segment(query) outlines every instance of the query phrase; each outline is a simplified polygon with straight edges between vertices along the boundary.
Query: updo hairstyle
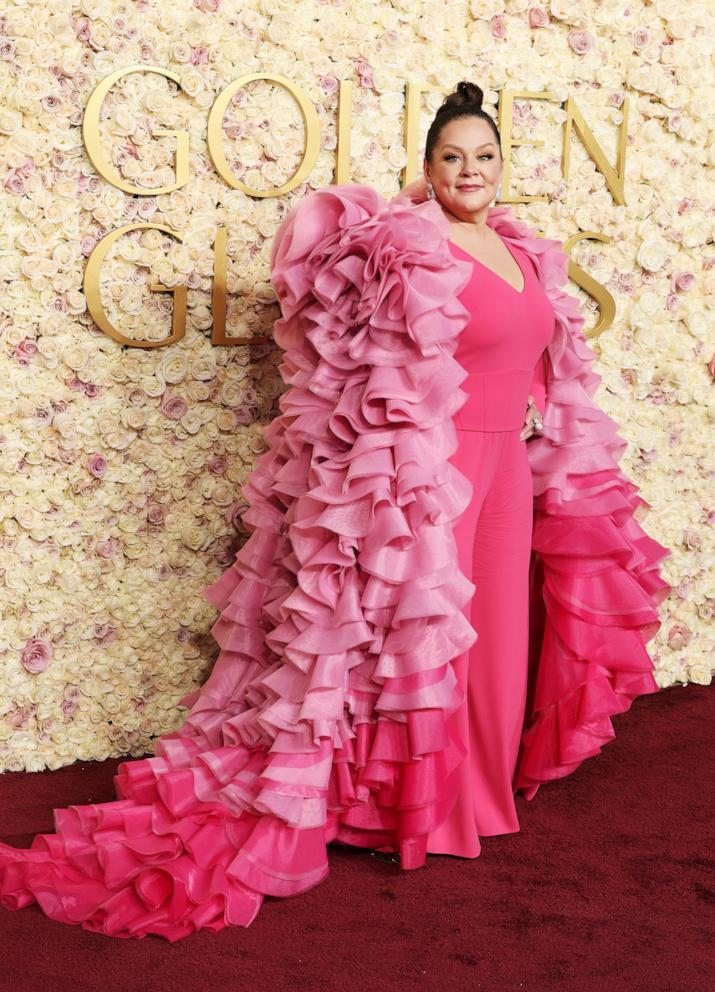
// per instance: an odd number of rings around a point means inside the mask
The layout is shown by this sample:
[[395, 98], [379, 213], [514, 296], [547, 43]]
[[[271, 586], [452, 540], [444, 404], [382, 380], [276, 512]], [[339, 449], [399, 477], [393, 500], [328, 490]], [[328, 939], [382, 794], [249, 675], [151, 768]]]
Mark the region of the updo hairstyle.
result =
[[501, 141], [498, 129], [491, 115], [482, 109], [483, 91], [478, 85], [468, 81], [460, 81], [454, 92], [445, 97], [444, 101], [438, 109], [427, 133], [425, 148], [425, 158], [431, 162], [433, 151], [443, 127], [452, 120], [472, 116], [482, 118], [488, 122], [494, 133], [497, 147], [501, 156]]

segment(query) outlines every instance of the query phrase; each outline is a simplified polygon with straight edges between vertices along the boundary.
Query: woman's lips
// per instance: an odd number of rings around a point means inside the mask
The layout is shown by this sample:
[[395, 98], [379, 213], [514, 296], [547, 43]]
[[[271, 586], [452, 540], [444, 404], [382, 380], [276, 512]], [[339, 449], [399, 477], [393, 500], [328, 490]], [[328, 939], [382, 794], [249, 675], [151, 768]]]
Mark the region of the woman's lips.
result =
[[458, 189], [466, 191], [475, 191], [483, 188], [483, 186], [471, 185], [462, 185], [457, 187]]

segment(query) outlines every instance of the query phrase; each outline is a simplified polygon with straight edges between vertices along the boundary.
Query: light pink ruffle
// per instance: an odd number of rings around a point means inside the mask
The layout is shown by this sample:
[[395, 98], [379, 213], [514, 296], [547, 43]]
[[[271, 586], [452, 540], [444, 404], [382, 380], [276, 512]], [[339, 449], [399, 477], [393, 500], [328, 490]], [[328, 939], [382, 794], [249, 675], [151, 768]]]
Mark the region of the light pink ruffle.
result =
[[174, 941], [199, 928], [251, 923], [265, 894], [291, 896], [316, 884], [328, 872], [326, 846], [331, 840], [400, 850], [405, 868], [423, 864], [427, 834], [446, 814], [454, 798], [445, 787], [464, 750], [449, 738], [446, 718], [463, 700], [450, 662], [477, 639], [462, 610], [476, 588], [458, 570], [452, 527], [471, 499], [472, 485], [448, 460], [458, 444], [451, 417], [467, 398], [459, 386], [466, 374], [451, 356], [468, 315], [456, 296], [469, 278], [469, 265], [456, 265], [448, 249], [444, 218], [437, 205], [390, 206], [368, 187], [346, 186], [318, 190], [291, 211], [274, 240], [271, 277], [282, 307], [274, 338], [285, 351], [281, 374], [290, 387], [280, 400], [281, 415], [265, 429], [269, 448], [258, 460], [243, 490], [249, 507], [242, 520], [253, 531], [232, 565], [204, 594], [221, 611], [213, 629], [221, 653], [205, 686], [183, 701], [192, 708], [182, 728], [157, 740], [155, 757], [121, 764], [116, 780], [119, 801], [56, 812], [56, 835], [38, 835], [30, 852], [0, 847], [2, 904], [15, 908], [37, 899], [48, 916], [120, 937], [156, 933]]

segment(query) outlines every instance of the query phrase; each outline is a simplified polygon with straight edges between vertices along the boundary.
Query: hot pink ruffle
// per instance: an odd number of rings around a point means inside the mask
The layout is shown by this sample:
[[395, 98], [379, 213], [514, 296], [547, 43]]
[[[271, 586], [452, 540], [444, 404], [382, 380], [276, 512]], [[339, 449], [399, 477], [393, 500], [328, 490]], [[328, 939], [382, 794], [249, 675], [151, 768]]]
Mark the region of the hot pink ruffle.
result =
[[672, 553], [646, 534], [637, 521], [650, 506], [617, 465], [627, 445], [618, 434], [618, 425], [592, 399], [601, 378], [592, 368], [596, 356], [586, 341], [577, 299], [561, 289], [567, 283], [568, 259], [558, 242], [536, 237], [526, 224], [516, 221], [509, 207], [492, 209], [489, 221], [505, 239], [518, 239], [518, 244], [532, 255], [556, 315], [556, 329], [546, 354], [546, 391], [542, 433], [529, 440], [528, 449], [534, 485], [534, 522], [531, 571], [531, 678], [526, 722], [514, 785], [530, 800], [542, 783], [567, 775], [615, 736], [610, 717], [628, 709], [636, 696], [658, 691], [646, 645], [661, 626], [656, 607], [672, 589], [659, 572], [659, 564]]
[[55, 811], [56, 834], [37, 836], [28, 852], [0, 845], [0, 895], [3, 906], [17, 908], [36, 900], [49, 917], [115, 936], [160, 935], [176, 941], [197, 929], [250, 924], [265, 895], [297, 895], [327, 874], [326, 844], [331, 841], [399, 850], [405, 868], [424, 863], [427, 834], [444, 818], [454, 799], [449, 784], [465, 749], [449, 735], [447, 718], [463, 701], [450, 661], [474, 644], [477, 636], [461, 610], [476, 588], [458, 569], [452, 525], [470, 501], [473, 486], [448, 460], [458, 444], [452, 417], [468, 397], [459, 387], [466, 374], [452, 356], [467, 313], [456, 296], [469, 278], [470, 265], [455, 262], [447, 246], [448, 226], [438, 205], [388, 205], [370, 188], [352, 185], [317, 190], [289, 213], [274, 241], [271, 278], [282, 307], [274, 338], [285, 351], [281, 373], [289, 388], [280, 399], [281, 415], [266, 428], [267, 451], [260, 456], [244, 488], [250, 536], [228, 570], [203, 593], [220, 611], [213, 630], [221, 652], [206, 685], [181, 701], [192, 708], [180, 730], [158, 738], [155, 757], [121, 764], [116, 779], [118, 801]]

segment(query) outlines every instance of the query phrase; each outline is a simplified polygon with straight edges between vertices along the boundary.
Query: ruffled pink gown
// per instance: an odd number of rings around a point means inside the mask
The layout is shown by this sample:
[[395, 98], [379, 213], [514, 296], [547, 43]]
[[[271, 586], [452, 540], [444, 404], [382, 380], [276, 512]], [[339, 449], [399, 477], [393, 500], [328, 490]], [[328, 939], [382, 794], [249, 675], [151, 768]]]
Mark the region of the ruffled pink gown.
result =
[[[55, 810], [56, 833], [37, 836], [27, 851], [0, 844], [0, 902], [13, 910], [36, 901], [50, 918], [121, 938], [158, 934], [173, 942], [200, 930], [250, 924], [266, 895], [297, 895], [326, 877], [330, 841], [399, 851], [405, 869], [423, 865], [430, 836], [454, 809], [466, 747], [452, 719], [465, 699], [453, 662], [471, 649], [478, 634], [464, 613], [476, 586], [461, 569], [453, 530], [473, 498], [473, 482], [450, 461], [458, 447], [454, 418], [468, 397], [454, 349], [470, 314], [458, 298], [474, 268], [449, 250], [449, 226], [437, 203], [386, 202], [369, 187], [354, 184], [317, 189], [290, 212], [274, 240], [272, 278], [282, 309], [273, 336], [284, 352], [281, 414], [265, 430], [267, 444], [244, 488], [250, 536], [229, 568], [204, 594], [220, 610], [213, 631], [221, 651], [206, 685], [181, 702], [191, 707], [183, 726], [157, 740], [154, 757], [122, 763], [116, 777], [117, 800]], [[616, 465], [626, 443], [592, 397], [597, 384], [575, 299], [559, 288], [566, 282], [566, 258], [557, 242], [538, 238], [506, 208], [491, 209], [488, 221], [509, 245], [519, 244], [534, 266], [557, 319], [544, 366], [546, 397], [543, 433], [528, 442], [534, 502], [529, 621], [533, 628], [529, 699], [515, 783], [530, 799], [542, 783], [567, 774], [614, 736], [609, 716], [628, 708], [633, 697], [657, 689], [645, 644], [660, 626], [656, 606], [670, 588], [657, 571], [668, 551], [644, 533], [634, 515], [648, 506]]]

